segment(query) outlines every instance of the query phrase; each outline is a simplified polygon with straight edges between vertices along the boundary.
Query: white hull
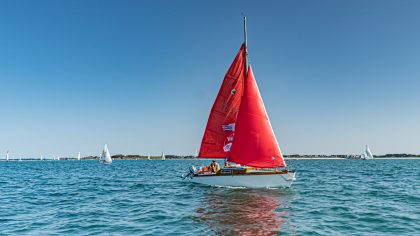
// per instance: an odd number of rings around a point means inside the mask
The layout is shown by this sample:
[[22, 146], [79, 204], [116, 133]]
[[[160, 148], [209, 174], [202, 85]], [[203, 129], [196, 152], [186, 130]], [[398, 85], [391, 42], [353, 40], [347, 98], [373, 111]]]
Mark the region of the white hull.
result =
[[219, 175], [205, 176], [194, 176], [190, 181], [197, 183], [208, 185], [216, 186], [233, 187], [260, 188], [286, 188], [290, 187], [295, 179], [295, 173], [293, 172], [282, 174], [276, 174], [254, 175], [231, 175], [223, 176]]

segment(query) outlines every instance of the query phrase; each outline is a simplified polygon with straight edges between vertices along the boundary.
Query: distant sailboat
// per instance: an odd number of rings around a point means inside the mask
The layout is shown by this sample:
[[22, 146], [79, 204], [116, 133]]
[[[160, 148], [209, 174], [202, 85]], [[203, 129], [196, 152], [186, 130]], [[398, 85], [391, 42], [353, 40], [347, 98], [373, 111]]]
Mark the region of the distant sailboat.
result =
[[7, 150], [6, 155], [6, 161], [9, 161], [9, 150]]
[[149, 153], [148, 158], [148, 160], [151, 160], [151, 157]]
[[58, 162], [60, 159], [60, 157], [58, 155], [57, 158]]
[[41, 155], [40, 158], [41, 162], [43, 159], [43, 155]]
[[81, 160], [81, 155], [79, 151], [77, 158], [77, 160], [81, 161], [79, 160]]
[[112, 163], [112, 159], [108, 149], [107, 144], [105, 144], [104, 148], [100, 157], [99, 161], [104, 164], [110, 164]]
[[162, 160], [166, 160], [166, 158], [163, 152], [162, 153], [161, 158]]
[[361, 157], [361, 159], [365, 159], [365, 160], [369, 159], [373, 159], [374, 158], [372, 153], [369, 147], [368, 146], [367, 144], [365, 150], [362, 154]]

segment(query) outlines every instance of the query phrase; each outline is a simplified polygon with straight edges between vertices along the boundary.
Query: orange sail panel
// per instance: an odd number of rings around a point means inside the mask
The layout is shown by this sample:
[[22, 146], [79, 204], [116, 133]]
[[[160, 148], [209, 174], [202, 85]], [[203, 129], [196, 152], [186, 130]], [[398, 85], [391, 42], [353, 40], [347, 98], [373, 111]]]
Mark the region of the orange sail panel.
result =
[[206, 158], [224, 158], [228, 156], [232, 143], [235, 130], [235, 125], [243, 92], [243, 88], [245, 69], [244, 65], [245, 61], [245, 46], [242, 45], [233, 62], [225, 76], [215, 101], [211, 110], [200, 148], [199, 156]]
[[245, 80], [245, 87], [236, 123], [235, 137], [232, 146], [228, 160], [238, 164], [262, 168], [284, 167], [285, 163], [272, 128], [267, 114], [254, 77], [252, 71], [251, 67], [249, 67], [248, 74]]

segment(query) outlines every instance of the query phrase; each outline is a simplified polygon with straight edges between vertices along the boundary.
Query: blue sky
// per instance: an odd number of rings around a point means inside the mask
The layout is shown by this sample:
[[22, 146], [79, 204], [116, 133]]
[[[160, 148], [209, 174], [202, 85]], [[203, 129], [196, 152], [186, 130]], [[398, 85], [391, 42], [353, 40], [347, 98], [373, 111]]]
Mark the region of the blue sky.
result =
[[0, 109], [0, 153], [10, 150], [12, 156], [28, 156], [75, 155], [80, 151], [84, 155], [99, 154], [104, 143], [108, 143], [112, 154], [157, 154], [161, 152], [177, 154], [192, 154], [200, 143], [209, 112], [224, 75], [242, 42], [242, 12], [247, 14], [250, 61], [280, 146], [285, 154], [311, 154], [360, 153], [368, 143], [374, 153], [420, 153], [420, 1], [217, 1], [92, 1], [0, 1]]

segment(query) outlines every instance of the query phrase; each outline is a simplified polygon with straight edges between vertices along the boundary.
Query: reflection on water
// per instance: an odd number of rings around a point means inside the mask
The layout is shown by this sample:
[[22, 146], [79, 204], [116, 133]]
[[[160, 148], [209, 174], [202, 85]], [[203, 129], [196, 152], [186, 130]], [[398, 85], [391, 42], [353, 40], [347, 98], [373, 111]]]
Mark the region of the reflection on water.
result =
[[293, 195], [287, 190], [261, 190], [239, 189], [209, 188], [204, 199], [202, 206], [196, 210], [198, 216], [197, 220], [208, 225], [212, 231], [219, 235], [221, 234], [226, 235], [275, 235], [285, 231], [291, 233], [289, 227], [290, 202]]

